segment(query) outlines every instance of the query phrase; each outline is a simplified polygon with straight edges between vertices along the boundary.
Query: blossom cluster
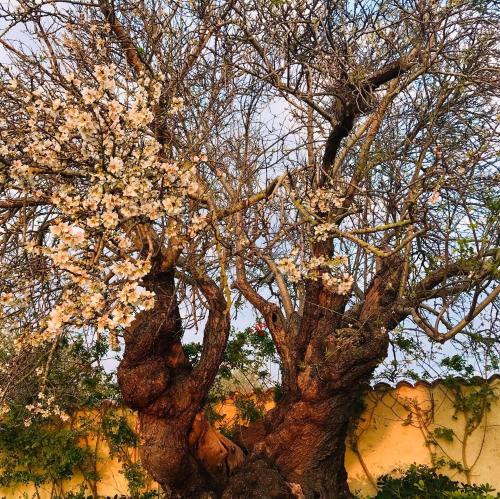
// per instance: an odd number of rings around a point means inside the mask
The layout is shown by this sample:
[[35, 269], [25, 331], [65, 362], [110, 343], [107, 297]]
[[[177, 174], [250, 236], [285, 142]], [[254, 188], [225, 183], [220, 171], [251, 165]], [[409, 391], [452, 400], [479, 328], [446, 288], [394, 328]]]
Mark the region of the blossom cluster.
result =
[[333, 208], [340, 208], [344, 202], [344, 198], [340, 194], [338, 190], [333, 188], [328, 189], [324, 188], [320, 188], [311, 193], [307, 199], [305, 204], [311, 211], [315, 212], [328, 213]]
[[62, 410], [54, 401], [54, 396], [46, 396], [42, 391], [38, 395], [39, 400], [26, 406], [26, 408], [30, 414], [27, 418], [24, 419], [24, 426], [29, 427], [32, 423], [34, 417], [40, 417], [44, 419], [47, 419], [54, 416], [65, 422], [69, 420], [69, 415]]
[[15, 294], [10, 292], [7, 292], [0, 294], [0, 307], [6, 307], [4, 308], [10, 307], [15, 305], [17, 300]]
[[292, 257], [285, 257], [277, 261], [278, 268], [282, 273], [287, 275], [289, 282], [296, 283], [303, 279], [312, 280], [316, 280], [320, 279], [327, 288], [336, 294], [347, 295], [351, 290], [355, 279], [347, 272], [339, 272], [340, 267], [348, 265], [348, 258], [343, 255], [328, 259], [324, 257], [312, 257], [306, 261], [299, 263], [293, 258], [295, 252], [292, 252]]
[[314, 237], [316, 241], [323, 241], [327, 240], [333, 230], [337, 228], [336, 224], [330, 223], [321, 223], [323, 224], [319, 224], [315, 225], [314, 230]]
[[331, 274], [324, 272], [321, 277], [323, 283], [327, 288], [336, 293], [342, 295], [346, 295], [351, 291], [354, 281], [354, 277], [348, 274], [349, 273], [344, 273], [340, 276], [332, 276]]
[[[176, 240], [193, 236], [205, 227], [207, 221], [199, 215], [190, 222], [185, 200], [196, 195], [199, 189], [193, 160], [167, 160], [154, 133], [154, 110], [158, 103], [163, 82], [143, 75], [139, 78], [126, 79], [113, 64], [96, 64], [88, 78], [84, 70], [64, 73], [62, 85], [49, 80], [34, 88], [22, 75], [12, 75], [3, 90], [10, 100], [21, 104], [18, 129], [10, 123], [2, 127], [7, 133], [0, 133], [0, 154], [8, 166], [3, 174], [9, 191], [23, 194], [53, 208], [46, 223], [49, 228], [46, 238], [37, 241], [26, 240], [25, 249], [29, 254], [50, 261], [50, 272], [63, 276], [63, 289], [55, 305], [29, 339], [22, 338], [21, 344], [35, 344], [52, 339], [68, 328], [93, 324], [100, 333], [107, 331], [114, 339], [117, 331], [130, 324], [137, 310], [151, 308], [154, 303], [153, 295], [139, 284], [150, 269], [150, 255], [142, 254], [134, 241], [135, 228], [170, 218], [168, 237], [176, 230]], [[12, 292], [0, 296], [0, 305], [12, 306], [15, 301]], [[179, 113], [183, 107], [182, 98], [175, 98], [172, 103], [172, 112]], [[66, 43], [68, 50], [77, 49], [78, 42], [67, 36]]]
[[285, 257], [278, 260], [277, 263], [279, 270], [283, 273], [287, 275], [290, 282], [295, 283], [299, 282], [302, 278], [302, 274], [294, 259], [289, 257]]

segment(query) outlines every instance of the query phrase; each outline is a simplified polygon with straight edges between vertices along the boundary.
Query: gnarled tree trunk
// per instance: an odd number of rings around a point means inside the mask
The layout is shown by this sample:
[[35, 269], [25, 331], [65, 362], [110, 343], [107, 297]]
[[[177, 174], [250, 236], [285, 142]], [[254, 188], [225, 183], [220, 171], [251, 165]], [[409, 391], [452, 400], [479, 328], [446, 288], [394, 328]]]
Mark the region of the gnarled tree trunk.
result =
[[153, 309], [140, 313], [125, 335], [125, 350], [123, 359], [118, 369], [118, 379], [125, 404], [138, 412], [140, 425], [140, 447], [142, 463], [156, 481], [173, 497], [201, 497], [208, 491], [220, 491], [228, 476], [227, 468], [234, 469], [242, 460], [242, 452], [237, 446], [209, 427], [204, 420], [202, 413], [207, 394], [220, 364], [229, 333], [229, 324], [225, 301], [218, 287], [209, 279], [199, 278], [197, 282], [209, 305], [209, 312], [201, 360], [195, 370], [190, 366], [183, 352], [181, 343], [182, 327], [176, 296], [173, 270], [165, 273], [157, 273], [146, 280], [146, 285], [156, 293], [156, 303]]
[[[400, 276], [400, 264], [395, 256], [384, 264], [372, 281], [362, 305], [355, 310], [344, 312], [345, 298], [328, 290], [319, 282], [308, 282], [307, 287], [306, 305], [301, 317], [285, 320], [274, 305], [261, 303], [247, 287], [241, 268], [238, 285], [262, 312], [276, 341], [280, 343], [283, 362], [283, 384], [284, 396], [276, 408], [267, 414], [264, 421], [243, 432], [241, 445], [249, 450], [251, 457], [231, 479], [223, 497], [283, 497], [334, 498], [351, 497], [347, 482], [347, 474], [344, 466], [345, 442], [350, 422], [357, 411], [357, 403], [375, 368], [386, 356], [388, 344], [387, 326], [391, 324], [390, 306], [394, 303], [396, 284]], [[268, 481], [276, 484], [274, 488], [260, 486], [266, 469]], [[286, 484], [289, 496], [283, 495]], [[284, 487], [277, 487], [280, 478]]]
[[[156, 293], [157, 299], [154, 309], [140, 314], [127, 333], [125, 353], [117, 373], [125, 404], [139, 412], [142, 464], [172, 497], [194, 498], [208, 496], [229, 498], [272, 497], [341, 498], [350, 496], [344, 462], [346, 434], [359, 396], [376, 366], [387, 354], [388, 336], [382, 324], [387, 324], [386, 303], [392, 302], [399, 265], [385, 265], [374, 278], [361, 308], [344, 313], [345, 297], [331, 292], [318, 282], [308, 282], [306, 306], [302, 315], [286, 320], [276, 306], [266, 302], [263, 314], [283, 359], [283, 397], [279, 404], [261, 421], [242, 432], [241, 445], [247, 454], [208, 425], [202, 413], [206, 397], [221, 361], [230, 328], [225, 300], [219, 288], [208, 279], [198, 279], [197, 284], [204, 294], [210, 308], [201, 360], [194, 370], [188, 363], [181, 346], [182, 327], [176, 300], [173, 272], [159, 273], [145, 284]], [[238, 285], [245, 290], [245, 282], [241, 273]]]
[[[307, 390], [290, 393], [268, 414], [258, 430], [250, 429], [243, 433], [242, 444], [256, 454], [265, 456], [280, 472], [287, 482], [300, 485], [301, 490], [305, 497], [337, 498], [350, 497], [344, 465], [345, 441], [349, 425], [356, 410], [357, 402], [373, 370], [387, 350], [387, 334], [378, 332], [371, 332], [364, 338], [360, 336], [343, 336], [341, 331], [333, 352], [329, 354], [328, 363], [333, 370], [341, 366], [329, 381], [320, 367], [316, 373], [313, 368], [309, 375], [318, 379], [312, 382], [318, 389], [316, 394]], [[244, 491], [244, 486], [237, 473], [226, 494], [227, 497], [248, 497], [236, 490]]]

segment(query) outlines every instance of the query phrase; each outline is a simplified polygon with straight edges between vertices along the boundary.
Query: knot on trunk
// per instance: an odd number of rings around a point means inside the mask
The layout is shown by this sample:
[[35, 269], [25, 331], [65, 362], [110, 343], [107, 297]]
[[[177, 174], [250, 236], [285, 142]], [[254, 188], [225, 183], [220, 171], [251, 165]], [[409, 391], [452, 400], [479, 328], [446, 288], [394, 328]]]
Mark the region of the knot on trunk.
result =
[[201, 462], [203, 466], [212, 477], [219, 483], [224, 483], [227, 479], [243, 462], [245, 458], [242, 450], [235, 444], [215, 429], [206, 419], [204, 413], [200, 412], [195, 417], [188, 439], [189, 445], [197, 460]]

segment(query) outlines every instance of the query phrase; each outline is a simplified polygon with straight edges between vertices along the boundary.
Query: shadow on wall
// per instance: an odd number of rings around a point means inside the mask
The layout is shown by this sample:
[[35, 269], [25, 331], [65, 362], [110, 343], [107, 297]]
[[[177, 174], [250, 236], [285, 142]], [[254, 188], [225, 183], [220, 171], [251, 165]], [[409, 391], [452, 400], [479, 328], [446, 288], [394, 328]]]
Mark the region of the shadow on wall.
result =
[[418, 382], [414, 385], [403, 381], [394, 388], [380, 383], [365, 395], [366, 408], [352, 430], [347, 442], [346, 465], [350, 479], [351, 490], [358, 491], [363, 495], [375, 494], [376, 477], [391, 472], [396, 468], [407, 468], [413, 463], [440, 466], [440, 472], [455, 480], [466, 483], [490, 483], [496, 490], [500, 490], [500, 478], [497, 465], [500, 455], [500, 376], [494, 375], [488, 381], [477, 379], [465, 383], [462, 379], [438, 380], [432, 383]]

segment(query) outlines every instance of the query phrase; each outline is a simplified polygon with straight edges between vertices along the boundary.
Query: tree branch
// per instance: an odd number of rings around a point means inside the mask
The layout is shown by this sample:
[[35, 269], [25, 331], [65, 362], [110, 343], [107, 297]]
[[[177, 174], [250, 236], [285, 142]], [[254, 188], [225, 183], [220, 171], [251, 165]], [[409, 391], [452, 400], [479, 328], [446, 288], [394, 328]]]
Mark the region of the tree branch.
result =
[[194, 278], [196, 284], [199, 288], [207, 301], [209, 310], [208, 320], [204, 329], [203, 346], [200, 360], [198, 364], [190, 377], [195, 386], [197, 391], [205, 398], [207, 391], [211, 386], [216, 375], [223, 357], [230, 331], [230, 321], [229, 310], [225, 299], [223, 293], [213, 280], [205, 276], [198, 276]]
[[113, 7], [108, 0], [99, 0], [99, 6], [101, 11], [105, 17], [112, 31], [118, 40], [124, 52], [128, 63], [133, 68], [137, 75], [141, 74], [145, 71], [146, 67], [140, 56], [139, 52], [131, 37], [117, 18]]
[[420, 315], [416, 309], [411, 309], [411, 315], [417, 325], [421, 327], [424, 332], [432, 339], [440, 343], [444, 343], [454, 337], [459, 333], [490, 304], [500, 295], [500, 286], [497, 286], [480, 304], [472, 308], [465, 318], [445, 333], [440, 333], [437, 328], [433, 327]]
[[236, 276], [236, 280], [232, 286], [237, 288], [243, 295], [262, 315], [268, 327], [278, 352], [283, 364], [283, 385], [285, 389], [292, 388], [295, 386], [295, 370], [296, 372], [295, 358], [293, 354], [293, 349], [289, 343], [290, 338], [287, 336], [286, 321], [279, 307], [275, 304], [263, 298], [250, 284], [247, 279], [243, 259], [240, 255], [235, 258]]
[[[492, 258], [491, 266], [500, 263], [500, 249], [494, 248], [482, 254], [477, 254], [467, 259], [461, 259], [444, 266], [431, 273], [415, 286], [410, 299], [420, 302], [434, 297], [433, 290], [440, 284], [444, 282], [451, 277], [466, 276], [472, 272], [477, 271], [478, 273], [476, 280], [482, 280], [490, 274], [492, 269], [488, 268], [485, 261], [481, 261], [485, 258]], [[478, 262], [482, 262], [481, 268], [478, 268]]]
[[41, 200], [36, 198], [21, 198], [19, 199], [0, 199], [0, 209], [13, 209], [25, 207], [32, 207], [41, 206], [47, 204], [47, 202]]

